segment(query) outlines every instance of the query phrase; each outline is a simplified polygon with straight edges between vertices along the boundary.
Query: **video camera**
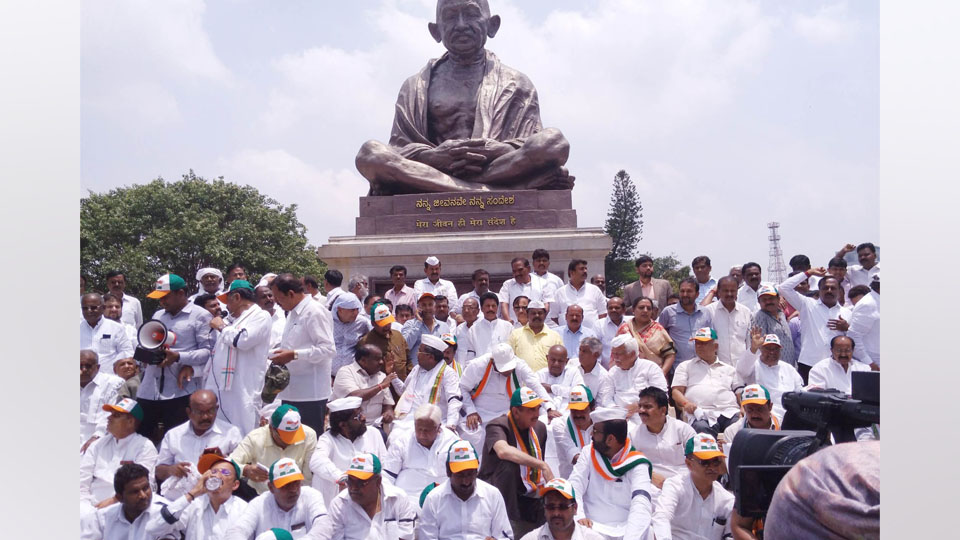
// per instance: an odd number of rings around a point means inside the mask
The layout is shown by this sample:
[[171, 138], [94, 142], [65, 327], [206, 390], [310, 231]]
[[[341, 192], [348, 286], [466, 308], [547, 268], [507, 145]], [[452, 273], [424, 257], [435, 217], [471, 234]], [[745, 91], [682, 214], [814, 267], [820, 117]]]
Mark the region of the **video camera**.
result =
[[776, 487], [793, 465], [823, 447], [831, 444], [831, 435], [834, 443], [856, 441], [855, 429], [868, 427], [879, 423], [879, 372], [852, 372], [852, 397], [837, 390], [819, 390], [783, 393], [782, 400], [786, 413], [779, 431], [744, 428], [734, 437], [729, 456], [729, 471], [737, 512], [744, 517], [764, 518]]
[[147, 365], [158, 365], [162, 363], [165, 357], [165, 350], [168, 349], [176, 343], [176, 334], [168, 330], [162, 322], [155, 320], [151, 320], [142, 324], [137, 333], [138, 345], [135, 350], [133, 357], [136, 360]]

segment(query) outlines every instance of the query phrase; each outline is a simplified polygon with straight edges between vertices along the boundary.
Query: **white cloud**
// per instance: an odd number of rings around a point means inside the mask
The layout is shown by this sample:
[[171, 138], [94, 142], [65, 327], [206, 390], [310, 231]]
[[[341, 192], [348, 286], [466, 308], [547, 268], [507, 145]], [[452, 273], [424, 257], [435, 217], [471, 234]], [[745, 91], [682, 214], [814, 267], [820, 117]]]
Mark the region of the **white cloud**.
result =
[[820, 44], [828, 44], [851, 38], [860, 28], [856, 21], [851, 20], [847, 12], [847, 6], [845, 2], [819, 8], [813, 15], [807, 15], [800, 13], [796, 14], [793, 21], [793, 27], [797, 34], [813, 43]]

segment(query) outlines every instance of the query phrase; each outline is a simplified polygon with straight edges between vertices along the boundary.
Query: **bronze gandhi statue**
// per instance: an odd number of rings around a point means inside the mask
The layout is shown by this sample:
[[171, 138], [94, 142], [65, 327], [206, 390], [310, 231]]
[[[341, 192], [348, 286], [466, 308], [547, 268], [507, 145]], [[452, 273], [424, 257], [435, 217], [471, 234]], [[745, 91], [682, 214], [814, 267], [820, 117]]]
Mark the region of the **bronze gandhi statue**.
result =
[[456, 191], [484, 191], [508, 189], [571, 189], [575, 178], [563, 167], [569, 155], [569, 144], [557, 128], [542, 128], [536, 89], [525, 75], [501, 63], [495, 55], [484, 48], [487, 37], [493, 38], [500, 27], [500, 16], [491, 16], [487, 0], [438, 0], [435, 22], [427, 25], [436, 42], [442, 42], [447, 51], [441, 58], [430, 60], [422, 70], [405, 81], [399, 92], [389, 146], [371, 139], [362, 146], [356, 158], [357, 169], [370, 183], [370, 195]]

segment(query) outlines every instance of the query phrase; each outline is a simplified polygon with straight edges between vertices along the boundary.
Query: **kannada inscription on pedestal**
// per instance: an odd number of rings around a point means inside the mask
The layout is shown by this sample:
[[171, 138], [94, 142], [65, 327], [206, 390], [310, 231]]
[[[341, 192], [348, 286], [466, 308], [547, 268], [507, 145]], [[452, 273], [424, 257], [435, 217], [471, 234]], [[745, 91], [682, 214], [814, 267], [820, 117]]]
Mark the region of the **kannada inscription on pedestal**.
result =
[[440, 232], [478, 232], [527, 229], [576, 228], [576, 211], [572, 209], [571, 190], [511, 190], [507, 191], [469, 193], [448, 192], [443, 193], [361, 197], [360, 202], [360, 216], [356, 221], [357, 235], [390, 234], [424, 234]]

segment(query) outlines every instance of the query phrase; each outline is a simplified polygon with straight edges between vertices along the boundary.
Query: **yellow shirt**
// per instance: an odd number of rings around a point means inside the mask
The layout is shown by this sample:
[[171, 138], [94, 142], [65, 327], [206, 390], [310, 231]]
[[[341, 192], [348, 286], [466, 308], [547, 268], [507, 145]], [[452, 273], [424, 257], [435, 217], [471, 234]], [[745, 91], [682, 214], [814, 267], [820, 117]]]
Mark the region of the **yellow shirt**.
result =
[[546, 354], [553, 345], [564, 345], [559, 333], [544, 326], [540, 332], [535, 334], [528, 324], [513, 331], [510, 335], [508, 341], [517, 356], [523, 359], [534, 372], [547, 367]]
[[[284, 457], [293, 459], [300, 468], [304, 476], [304, 485], [309, 485], [312, 479], [312, 472], [309, 466], [309, 462], [317, 443], [317, 437], [315, 431], [304, 424], [305, 440], [282, 449], [276, 445], [271, 436], [269, 424], [252, 430], [239, 444], [229, 457], [240, 465], [241, 471], [245, 465], [261, 463], [268, 468], [277, 460]], [[248, 479], [248, 483], [260, 494], [268, 491], [267, 482], [255, 482]]]

